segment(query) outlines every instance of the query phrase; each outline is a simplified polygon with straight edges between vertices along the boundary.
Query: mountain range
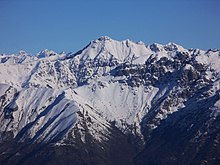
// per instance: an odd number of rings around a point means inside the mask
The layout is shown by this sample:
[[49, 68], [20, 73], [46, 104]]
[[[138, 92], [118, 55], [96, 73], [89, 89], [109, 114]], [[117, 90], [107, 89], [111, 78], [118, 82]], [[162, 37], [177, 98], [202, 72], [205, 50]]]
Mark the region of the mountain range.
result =
[[117, 41], [105, 35], [92, 41], [82, 49], [75, 53], [58, 53], [48, 50], [42, 51], [35, 55], [31, 55], [23, 51], [12, 55], [0, 54], [0, 164], [35, 164], [60, 165], [64, 164], [91, 165], [151, 165], [178, 164], [182, 165], [193, 164], [220, 164], [220, 51], [216, 49], [203, 50], [197, 49], [186, 49], [174, 43], [170, 43], [166, 45], [156, 44], [147, 45], [142, 42], [134, 42], [129, 40]]

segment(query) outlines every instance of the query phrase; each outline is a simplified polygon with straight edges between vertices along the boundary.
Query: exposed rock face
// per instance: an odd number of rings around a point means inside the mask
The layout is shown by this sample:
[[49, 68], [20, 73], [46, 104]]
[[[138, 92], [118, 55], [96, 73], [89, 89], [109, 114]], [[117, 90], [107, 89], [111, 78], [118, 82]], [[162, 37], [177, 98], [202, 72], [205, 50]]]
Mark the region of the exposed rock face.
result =
[[1, 150], [0, 163], [5, 164], [97, 164], [127, 164], [218, 164], [220, 159], [220, 149], [219, 144], [220, 130], [220, 82], [219, 78], [220, 50], [210, 50], [206, 51], [187, 49], [173, 43], [166, 45], [155, 44], [147, 45], [141, 42], [135, 43], [129, 40], [117, 41], [105, 36], [91, 42], [84, 48], [76, 53], [60, 54], [47, 50], [42, 51], [35, 56], [31, 56], [22, 50], [18, 55], [0, 55], [0, 136]]

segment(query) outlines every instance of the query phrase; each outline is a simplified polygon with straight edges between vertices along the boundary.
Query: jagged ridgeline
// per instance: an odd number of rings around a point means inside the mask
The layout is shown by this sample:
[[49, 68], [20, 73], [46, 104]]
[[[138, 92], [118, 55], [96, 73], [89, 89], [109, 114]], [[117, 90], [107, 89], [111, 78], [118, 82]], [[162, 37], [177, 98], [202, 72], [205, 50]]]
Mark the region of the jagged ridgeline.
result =
[[21, 50], [18, 54], [8, 55], [4, 54], [0, 55], [0, 164], [48, 164], [59, 165], [66, 164], [89, 165], [93, 164], [100, 165], [130, 165], [175, 164], [220, 164], [220, 74], [220, 50], [212, 50], [186, 49], [174, 43], [163, 45], [157, 44], [147, 45], [142, 42], [133, 42], [129, 40], [119, 41], [104, 36], [90, 42], [86, 47], [76, 53], [57, 53], [53, 51], [45, 50], [33, 56]]

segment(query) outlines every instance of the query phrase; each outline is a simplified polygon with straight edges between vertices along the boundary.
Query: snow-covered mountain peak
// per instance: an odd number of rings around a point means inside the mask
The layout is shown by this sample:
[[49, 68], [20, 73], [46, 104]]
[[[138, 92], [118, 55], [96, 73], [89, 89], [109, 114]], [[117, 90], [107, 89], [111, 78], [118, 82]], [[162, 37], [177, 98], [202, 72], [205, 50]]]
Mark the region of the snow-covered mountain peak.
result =
[[23, 50], [20, 51], [16, 54], [2, 54], [0, 57], [0, 63], [11, 64], [20, 64], [28, 61], [35, 58], [36, 57], [32, 56], [25, 51]]
[[[116, 60], [120, 62], [133, 62], [138, 60], [139, 56], [140, 58], [144, 57], [145, 59], [151, 54], [151, 50], [144, 44], [132, 42], [132, 41], [127, 39], [127, 40], [120, 41], [114, 40], [106, 36], [103, 36], [98, 39], [92, 41], [83, 49], [75, 54], [75, 56], [79, 56], [79, 59], [83, 60], [91, 60], [98, 59], [102, 61]], [[144, 61], [142, 60], [139, 59], [139, 61]]]
[[167, 51], [180, 51], [181, 52], [186, 50], [181, 46], [175, 43], [169, 42], [171, 43], [169, 43], [165, 45], [164, 44], [164, 49]]
[[102, 36], [100, 37], [96, 40], [103, 41], [108, 41], [113, 40], [109, 37], [107, 36]]
[[169, 43], [165, 45], [160, 44], [156, 43], [154, 43], [150, 45], [149, 46], [149, 47], [152, 51], [157, 53], [158, 52], [165, 52], [163, 53], [170, 52], [178, 52], [176, 51], [181, 52], [186, 52], [187, 50], [181, 46], [177, 44], [173, 43], [169, 42], [171, 43]]
[[154, 43], [150, 45], [149, 44], [149, 48], [154, 52], [160, 52], [164, 50], [164, 46], [163, 45], [156, 43]]
[[41, 51], [36, 55], [39, 59], [40, 58], [49, 57], [49, 56], [53, 56], [57, 55], [57, 53], [51, 50], [46, 49]]
[[139, 42], [135, 42], [137, 43], [135, 44], [144, 45], [146, 44], [142, 41], [138, 41]]
[[18, 55], [24, 56], [28, 56], [29, 55], [26, 51], [22, 50], [21, 49], [18, 53]]

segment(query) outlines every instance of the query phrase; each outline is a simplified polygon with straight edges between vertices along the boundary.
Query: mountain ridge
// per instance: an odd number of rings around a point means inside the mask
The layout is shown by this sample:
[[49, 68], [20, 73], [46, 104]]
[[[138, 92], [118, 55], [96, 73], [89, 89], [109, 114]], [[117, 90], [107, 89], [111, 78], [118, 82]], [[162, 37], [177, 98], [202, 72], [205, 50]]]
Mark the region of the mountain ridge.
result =
[[[42, 51], [35, 56], [31, 56], [24, 52], [17, 55], [0, 55], [0, 124], [0, 141], [7, 147], [12, 140], [17, 148], [11, 146], [9, 150], [3, 150], [6, 154], [0, 157], [4, 162], [22, 161], [27, 163], [35, 157], [27, 157], [25, 152], [33, 151], [35, 156], [39, 153], [35, 145], [39, 143], [43, 145], [52, 144], [49, 148], [53, 151], [62, 150], [68, 146], [67, 152], [73, 152], [74, 156], [67, 159], [74, 162], [79, 159], [78, 164], [108, 164], [114, 160], [118, 160], [116, 153], [110, 156], [113, 151], [118, 150], [124, 157], [124, 164], [160, 164], [161, 162], [180, 163], [185, 157], [181, 152], [188, 152], [187, 148], [193, 147], [198, 148], [193, 158], [188, 160], [187, 164], [204, 161], [219, 160], [218, 154], [211, 154], [219, 143], [218, 137], [220, 128], [212, 123], [218, 123], [219, 117], [220, 65], [220, 50], [213, 50], [185, 49], [181, 46], [171, 43], [164, 45], [156, 44], [146, 45], [141, 42], [136, 43], [129, 40], [117, 41], [104, 36], [90, 42], [86, 47], [75, 53], [57, 53], [46, 50]], [[166, 147], [161, 147], [168, 134], [183, 135], [184, 146], [178, 151], [178, 145], [172, 149], [172, 141], [167, 140]], [[167, 158], [163, 156], [145, 159], [146, 155], [153, 155], [160, 150], [168, 153]], [[198, 156], [205, 150], [201, 146], [213, 148], [204, 156]], [[94, 160], [84, 158], [96, 152]], [[48, 154], [44, 151], [39, 157], [45, 158]], [[23, 147], [27, 143], [34, 148]], [[180, 144], [179, 140], [174, 138], [175, 143]], [[54, 160], [57, 155], [51, 155]], [[130, 151], [127, 156], [126, 148]], [[125, 146], [121, 148], [119, 142]], [[152, 144], [157, 145], [155, 150]], [[200, 131], [199, 124], [203, 126]], [[181, 114], [181, 118], [175, 114]], [[190, 137], [186, 136], [189, 131]], [[213, 138], [210, 142], [209, 136]], [[197, 119], [202, 121], [197, 123]]]
[[[183, 47], [175, 43], [169, 42], [169, 43], [164, 45], [157, 43], [153, 43], [148, 45], [141, 41], [135, 42], [129, 39], [122, 40], [120, 41], [113, 39], [108, 36], [102, 36], [98, 38], [90, 41], [88, 45], [87, 43], [87, 46], [95, 42], [95, 43], [100, 42], [109, 42], [107, 41], [114, 42], [131, 43], [139, 45], [151, 46], [156, 45], [160, 47], [162, 46], [166, 46], [166, 47], [170, 46], [174, 45], [173, 46], [178, 48], [178, 47], [182, 48]], [[45, 49], [37, 53], [36, 54], [37, 55], [42, 54], [40, 53], [45, 53], [49, 55], [50, 54], [62, 54], [65, 52], [57, 53], [51, 50]], [[21, 50], [17, 53], [19, 54], [9, 54], [3, 53], [0, 55], [16, 55], [23, 54], [20, 52], [22, 52], [28, 55], [32, 55], [30, 54], [25, 51], [25, 50]], [[70, 53], [65, 53], [68, 54], [73, 52], [68, 52]], [[34, 55], [32, 56], [35, 56], [35, 53]]]

